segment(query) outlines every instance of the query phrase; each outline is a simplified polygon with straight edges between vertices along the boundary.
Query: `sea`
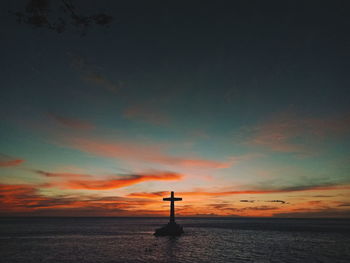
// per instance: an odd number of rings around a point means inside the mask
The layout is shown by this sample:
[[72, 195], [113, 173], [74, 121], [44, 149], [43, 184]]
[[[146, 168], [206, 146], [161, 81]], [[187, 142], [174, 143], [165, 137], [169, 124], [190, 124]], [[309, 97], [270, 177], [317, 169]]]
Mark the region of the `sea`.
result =
[[66, 217], [56, 218], [0, 218], [0, 263], [37, 263], [41, 262], [58, 263], [85, 263], [172, 262], [186, 263], [201, 262], [308, 262], [350, 262], [350, 219], [289, 219], [267, 218], [178, 218], [176, 222], [183, 225], [185, 233], [179, 237], [157, 237], [153, 235], [155, 229], [167, 223], [168, 218], [115, 218], [109, 217], [93, 218], [89, 217], [81, 218], [70, 218]]

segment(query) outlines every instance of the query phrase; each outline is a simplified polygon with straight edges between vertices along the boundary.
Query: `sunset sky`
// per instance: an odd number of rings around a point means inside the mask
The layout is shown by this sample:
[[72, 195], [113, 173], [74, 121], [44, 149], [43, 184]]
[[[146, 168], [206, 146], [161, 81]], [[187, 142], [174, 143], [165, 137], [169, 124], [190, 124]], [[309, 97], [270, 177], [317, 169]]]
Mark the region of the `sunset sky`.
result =
[[[176, 203], [176, 214], [183, 216], [259, 216], [294, 217], [350, 217], [350, 33], [349, 4], [345, 1], [221, 1], [189, 1], [185, 4], [177, 1], [73, 1], [81, 14], [106, 13], [114, 18], [108, 26], [88, 25], [83, 35], [78, 26], [70, 25], [68, 16], [65, 30], [59, 33], [44, 26], [39, 27], [17, 22], [13, 12], [25, 10], [27, 1], [7, 1], [0, 2], [1, 18], [0, 174], [0, 216], [168, 216], [169, 203], [161, 200], [172, 191], [184, 201]], [[50, 14], [53, 20], [61, 15], [58, 7], [52, 4]]]

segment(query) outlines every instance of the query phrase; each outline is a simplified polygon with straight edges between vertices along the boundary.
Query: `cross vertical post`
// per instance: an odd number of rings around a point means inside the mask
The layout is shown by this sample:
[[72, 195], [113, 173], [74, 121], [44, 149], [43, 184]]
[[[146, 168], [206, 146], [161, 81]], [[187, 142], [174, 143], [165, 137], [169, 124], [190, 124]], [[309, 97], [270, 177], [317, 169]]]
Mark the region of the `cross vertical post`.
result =
[[163, 201], [170, 201], [170, 218], [169, 223], [171, 224], [175, 223], [175, 206], [174, 202], [176, 201], [180, 201], [183, 199], [181, 198], [174, 197], [174, 193], [175, 192], [171, 191], [171, 196], [168, 198], [163, 198]]
[[174, 198], [174, 193], [172, 190], [171, 195], [170, 210], [170, 221], [171, 223], [175, 222], [175, 209], [174, 205], [175, 207]]

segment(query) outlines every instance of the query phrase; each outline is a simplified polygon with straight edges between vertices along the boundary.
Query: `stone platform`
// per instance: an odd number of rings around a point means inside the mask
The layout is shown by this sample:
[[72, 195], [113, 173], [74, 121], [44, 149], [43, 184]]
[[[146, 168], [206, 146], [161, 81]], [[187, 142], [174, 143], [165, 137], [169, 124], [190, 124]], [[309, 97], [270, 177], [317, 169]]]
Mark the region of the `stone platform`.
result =
[[164, 226], [160, 228], [156, 229], [154, 235], [157, 236], [178, 236], [184, 233], [183, 228], [182, 226], [174, 222], [170, 222]]

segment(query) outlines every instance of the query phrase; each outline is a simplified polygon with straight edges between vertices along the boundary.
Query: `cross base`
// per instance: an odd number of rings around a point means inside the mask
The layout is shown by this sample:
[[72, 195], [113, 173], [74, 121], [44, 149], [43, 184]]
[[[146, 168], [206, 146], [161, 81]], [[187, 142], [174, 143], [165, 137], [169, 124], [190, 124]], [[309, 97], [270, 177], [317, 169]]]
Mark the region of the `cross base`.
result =
[[174, 222], [169, 222], [168, 224], [160, 228], [156, 229], [156, 230], [154, 234], [156, 236], [178, 236], [184, 233], [183, 228], [182, 226]]

